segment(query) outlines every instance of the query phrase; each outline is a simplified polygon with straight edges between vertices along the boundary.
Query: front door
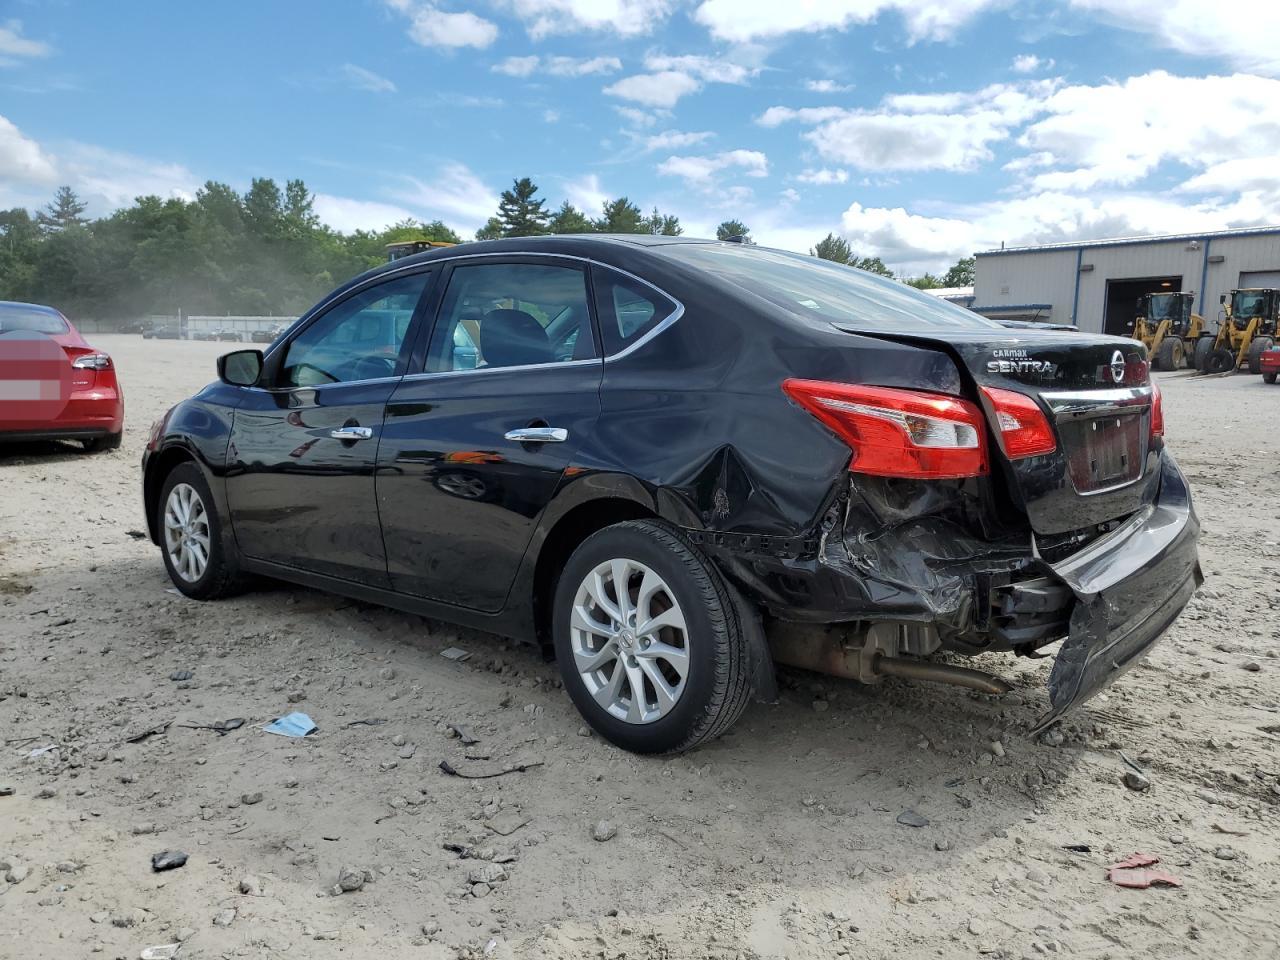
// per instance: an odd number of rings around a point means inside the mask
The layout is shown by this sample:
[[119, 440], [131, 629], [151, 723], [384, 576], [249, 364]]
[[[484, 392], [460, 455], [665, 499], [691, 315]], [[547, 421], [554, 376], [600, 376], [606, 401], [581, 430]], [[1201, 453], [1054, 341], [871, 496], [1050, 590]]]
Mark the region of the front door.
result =
[[386, 404], [404, 371], [409, 333], [431, 275], [420, 272], [360, 287], [316, 317], [270, 355], [264, 374], [268, 387], [248, 389], [235, 414], [228, 452], [227, 493], [237, 545], [246, 556], [375, 586], [389, 585], [374, 492], [374, 472]]
[[421, 374], [405, 376], [390, 399], [378, 459], [377, 495], [392, 586], [398, 591], [487, 612], [502, 608], [541, 513], [554, 494], [575, 451], [597, 420], [602, 366], [593, 333], [585, 271], [566, 261], [531, 258], [512, 262], [472, 261], [451, 268]]

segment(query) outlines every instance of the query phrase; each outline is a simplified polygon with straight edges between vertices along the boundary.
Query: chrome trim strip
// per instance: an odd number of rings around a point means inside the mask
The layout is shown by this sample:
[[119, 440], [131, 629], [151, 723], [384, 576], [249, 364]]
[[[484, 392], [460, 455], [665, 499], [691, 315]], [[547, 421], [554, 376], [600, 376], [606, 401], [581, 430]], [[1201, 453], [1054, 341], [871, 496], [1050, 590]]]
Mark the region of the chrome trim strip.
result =
[[1041, 393], [1040, 396], [1050, 408], [1057, 418], [1077, 418], [1141, 412], [1151, 405], [1152, 387], [1139, 387], [1052, 393]]
[[552, 427], [530, 427], [510, 430], [503, 435], [506, 440], [524, 443], [538, 443], [563, 442], [567, 440], [569, 435], [567, 429]]
[[540, 364], [528, 364], [505, 366], [489, 366], [466, 369], [408, 374], [399, 379], [410, 381], [436, 379], [495, 372], [518, 371], [562, 368], [592, 364], [598, 365], [602, 363], [601, 357], [581, 360], [557, 361]]
[[[1056, 565], [1050, 565], [1059, 576], [1070, 575], [1083, 566], [1092, 563], [1097, 557], [1110, 551], [1117, 542], [1127, 539], [1138, 529], [1145, 525], [1155, 511], [1155, 505], [1146, 504], [1113, 530], [1099, 537]], [[1043, 560], [1038, 546], [1038, 542], [1033, 532], [1032, 541], [1033, 553], [1036, 559]]]

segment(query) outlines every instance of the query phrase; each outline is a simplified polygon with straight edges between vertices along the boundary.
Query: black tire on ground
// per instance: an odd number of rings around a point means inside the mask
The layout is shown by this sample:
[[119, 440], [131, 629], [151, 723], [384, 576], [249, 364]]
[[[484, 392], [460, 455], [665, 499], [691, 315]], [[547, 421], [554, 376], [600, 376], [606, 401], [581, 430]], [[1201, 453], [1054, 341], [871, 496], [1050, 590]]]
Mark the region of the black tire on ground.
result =
[[93, 453], [105, 452], [118, 449], [121, 445], [122, 441], [122, 432], [98, 437], [83, 441], [83, 445], [86, 452]]
[[1184, 350], [1184, 364], [1187, 369], [1196, 369], [1196, 351], [1199, 341], [1199, 339], [1193, 343], [1186, 341], [1183, 342]]
[[1273, 384], [1277, 382], [1277, 373], [1273, 371], [1263, 372], [1264, 383]]
[[1179, 369], [1182, 361], [1182, 341], [1175, 337], [1166, 337], [1161, 343], [1152, 362], [1153, 369], [1171, 371]]
[[[659, 521], [627, 521], [602, 529], [585, 540], [570, 557], [557, 584], [553, 610], [553, 640], [565, 688], [588, 724], [607, 740], [626, 750], [648, 754], [684, 751], [724, 733], [738, 719], [750, 699], [751, 669], [747, 644], [737, 608], [718, 570], [672, 526]], [[664, 581], [686, 620], [688, 668], [684, 689], [668, 713], [647, 723], [631, 723], [612, 714], [594, 699], [575, 663], [570, 624], [578, 590], [597, 567], [617, 558], [644, 564]], [[614, 660], [613, 670], [621, 669], [621, 660]]]
[[1206, 372], [1208, 359], [1214, 348], [1214, 337], [1201, 337], [1197, 342], [1193, 355], [1194, 368], [1201, 373]]
[[1254, 337], [1250, 345], [1247, 357], [1248, 369], [1250, 374], [1257, 375], [1262, 373], [1261, 364], [1261, 356], [1274, 345], [1274, 338], [1267, 336]]
[[1236, 365], [1236, 353], [1229, 348], [1220, 348], [1212, 351], [1205, 362], [1204, 372], [1211, 374], [1220, 374], [1234, 372]]
[[[163, 562], [175, 587], [188, 597], [199, 600], [213, 600], [232, 595], [242, 589], [243, 583], [234, 548], [223, 535], [223, 530], [213, 496], [202, 472], [194, 463], [184, 462], [175, 467], [164, 480], [156, 508], [157, 514], [155, 519], [160, 535]], [[209, 545], [208, 558], [203, 574], [194, 580], [188, 580], [177, 572], [166, 539], [165, 515], [171, 492], [181, 483], [193, 488], [203, 506]]]

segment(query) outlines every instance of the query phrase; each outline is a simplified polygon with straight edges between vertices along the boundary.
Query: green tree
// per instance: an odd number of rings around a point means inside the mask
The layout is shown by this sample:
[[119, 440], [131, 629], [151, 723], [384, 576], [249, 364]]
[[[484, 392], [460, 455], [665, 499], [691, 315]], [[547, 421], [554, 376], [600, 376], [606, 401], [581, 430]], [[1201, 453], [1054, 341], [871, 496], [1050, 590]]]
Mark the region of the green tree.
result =
[[975, 281], [975, 272], [976, 258], [972, 256], [958, 260], [942, 278], [942, 287], [961, 287], [972, 286]]
[[611, 201], [604, 202], [602, 209], [602, 217], [595, 222], [595, 229], [602, 233], [615, 234], [632, 234], [648, 232], [644, 224], [644, 218], [639, 207], [624, 196]]
[[490, 217], [484, 226], [478, 229], [475, 236], [476, 240], [489, 240], [498, 239], [504, 236], [503, 225], [498, 217]]
[[579, 210], [566, 200], [556, 212], [551, 216], [548, 226], [549, 232], [553, 234], [580, 234], [593, 232], [594, 228], [590, 220]]
[[906, 284], [921, 290], [936, 289], [946, 286], [938, 277], [926, 272], [923, 276], [916, 278], [903, 279]]
[[716, 235], [719, 240], [726, 240], [736, 237], [741, 237], [743, 243], [754, 243], [748, 227], [739, 220], [731, 219], [723, 222], [716, 228]]
[[645, 231], [654, 235], [679, 236], [684, 232], [677, 216], [671, 215], [663, 215], [655, 205], [649, 216], [642, 221], [642, 225]]
[[267, 178], [253, 178], [250, 189], [243, 198], [243, 216], [251, 233], [260, 240], [274, 239], [280, 232], [283, 213], [283, 199], [280, 191], [274, 180]]
[[48, 233], [57, 232], [72, 226], [81, 226], [88, 222], [83, 216], [86, 206], [69, 186], [60, 186], [57, 191], [53, 201], [48, 204], [45, 209], [37, 214], [37, 220], [41, 228]]
[[537, 187], [529, 177], [513, 180], [513, 187], [501, 194], [497, 216], [502, 228], [502, 237], [522, 237], [546, 234], [549, 215], [545, 209], [545, 199], [536, 198]]
[[856, 258], [847, 240], [830, 232], [823, 240], [819, 241], [815, 247], [810, 249], [810, 255], [826, 260], [847, 265], [851, 265]]
[[894, 276], [893, 272], [884, 264], [880, 257], [865, 257], [863, 258], [855, 258], [851, 265], [868, 272], [892, 279]]

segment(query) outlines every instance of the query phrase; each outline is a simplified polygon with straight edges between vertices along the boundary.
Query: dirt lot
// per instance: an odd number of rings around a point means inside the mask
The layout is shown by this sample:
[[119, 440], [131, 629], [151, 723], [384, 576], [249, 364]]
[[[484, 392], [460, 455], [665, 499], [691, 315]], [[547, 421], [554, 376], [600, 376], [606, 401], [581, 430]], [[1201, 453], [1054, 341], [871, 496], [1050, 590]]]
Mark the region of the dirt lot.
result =
[[[1163, 374], [1170, 442], [1195, 486], [1207, 585], [1148, 660], [1045, 743], [1024, 735], [1043, 705], [1048, 662], [991, 658], [985, 665], [1017, 684], [1001, 701], [938, 686], [891, 681], [873, 688], [789, 672], [779, 705], [754, 705], [730, 735], [687, 756], [641, 760], [587, 735], [548, 663], [497, 638], [300, 589], [267, 587], [234, 600], [200, 605], [171, 591], [157, 551], [140, 532], [139, 456], [153, 418], [213, 377], [213, 358], [228, 345], [95, 337], [115, 355], [127, 393], [127, 434], [120, 452], [87, 457], [69, 446], [36, 445], [0, 452], [0, 784], [0, 893], [0, 958], [137, 957], [144, 947], [183, 940], [185, 957], [892, 957], [1280, 957], [1280, 496], [1280, 390], [1246, 375], [1218, 381]], [[1136, 851], [1156, 854], [1183, 887], [1126, 891], [1107, 883], [1104, 867]], [[269, 736], [258, 726], [291, 709], [306, 710], [321, 730], [304, 741]], [[540, 760], [542, 767], [470, 782], [440, 772], [442, 758], [471, 771]], [[185, 868], [154, 874], [151, 855], [171, 848], [190, 854]], [[1148, 791], [1125, 788], [1126, 758], [1147, 772]], [[189, 727], [235, 717], [247, 723], [227, 736]], [[439, 656], [452, 645], [472, 652], [461, 664]], [[617, 827], [611, 840], [592, 839], [601, 819]], [[479, 741], [469, 746], [448, 731], [456, 723]], [[897, 820], [907, 810], [929, 822], [913, 828]], [[343, 872], [353, 892], [332, 893]], [[170, 720], [165, 732], [129, 741]]]

